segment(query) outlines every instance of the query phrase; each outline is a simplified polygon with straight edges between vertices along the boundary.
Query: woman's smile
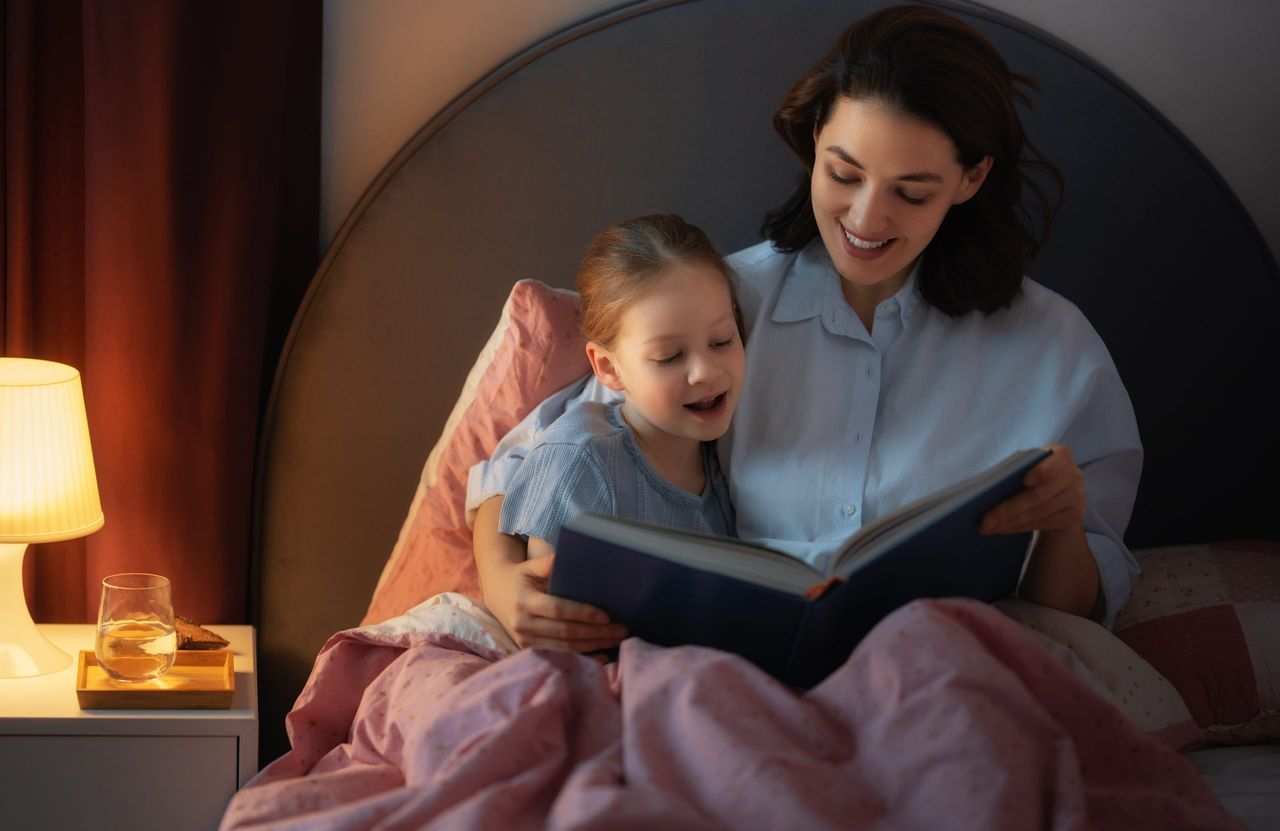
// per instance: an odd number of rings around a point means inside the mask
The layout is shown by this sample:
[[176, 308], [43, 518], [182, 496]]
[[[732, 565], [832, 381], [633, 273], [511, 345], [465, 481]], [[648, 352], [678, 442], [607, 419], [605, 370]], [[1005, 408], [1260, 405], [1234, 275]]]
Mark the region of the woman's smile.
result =
[[885, 255], [893, 246], [898, 238], [894, 237], [883, 239], [867, 239], [851, 232], [843, 224], [838, 222], [843, 233], [844, 241], [844, 249], [849, 256], [863, 261], [871, 261]]

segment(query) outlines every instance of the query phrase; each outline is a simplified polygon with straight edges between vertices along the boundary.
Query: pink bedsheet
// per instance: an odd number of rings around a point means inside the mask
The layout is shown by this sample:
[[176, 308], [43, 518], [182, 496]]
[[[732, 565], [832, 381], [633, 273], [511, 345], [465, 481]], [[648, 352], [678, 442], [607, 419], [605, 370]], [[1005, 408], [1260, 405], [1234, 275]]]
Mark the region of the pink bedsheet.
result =
[[904, 607], [881, 623], [841, 669], [807, 694], [797, 695], [735, 656], [695, 647], [664, 649], [634, 639], [624, 642], [618, 663], [605, 666], [575, 654], [530, 650], [511, 655], [441, 631], [340, 632], [325, 648], [288, 722], [294, 749], [267, 767], [231, 801], [221, 828], [323, 829], [420, 828], [784, 829], [803, 828], [1038, 829], [1237, 828], [1188, 762], [1088, 689], [1015, 623], [988, 606], [964, 601], [925, 601]]

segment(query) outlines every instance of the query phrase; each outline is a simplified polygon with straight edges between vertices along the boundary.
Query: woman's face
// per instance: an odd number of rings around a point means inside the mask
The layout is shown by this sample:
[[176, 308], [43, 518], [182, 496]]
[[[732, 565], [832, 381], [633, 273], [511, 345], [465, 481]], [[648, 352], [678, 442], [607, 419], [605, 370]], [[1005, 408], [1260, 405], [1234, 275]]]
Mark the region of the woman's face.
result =
[[978, 189], [991, 165], [989, 157], [967, 171], [957, 160], [957, 150], [949, 137], [938, 126], [888, 107], [875, 99], [841, 98], [826, 123], [815, 131], [815, 161], [811, 182], [812, 205], [822, 239], [843, 282], [845, 296], [854, 307], [873, 305], [891, 296], [902, 286], [913, 264], [933, 238], [951, 206], [968, 200]]

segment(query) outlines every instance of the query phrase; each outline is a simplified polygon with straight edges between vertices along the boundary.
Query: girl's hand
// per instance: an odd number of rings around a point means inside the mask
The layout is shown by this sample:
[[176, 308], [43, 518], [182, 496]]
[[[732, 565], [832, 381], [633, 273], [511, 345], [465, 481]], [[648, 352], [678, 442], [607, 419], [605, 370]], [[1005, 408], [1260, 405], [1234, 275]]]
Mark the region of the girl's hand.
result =
[[[624, 627], [610, 624], [605, 613], [587, 605], [550, 596], [547, 592], [547, 582], [553, 562], [553, 556], [527, 558], [535, 553], [523, 539], [500, 533], [498, 527], [503, 498], [498, 496], [487, 500], [478, 507], [473, 530], [474, 553], [484, 603], [520, 647], [544, 647], [583, 652], [612, 648], [627, 636]], [[540, 544], [535, 549], [551, 547]]]
[[1012, 534], [1039, 530], [1045, 534], [1082, 531], [1085, 511], [1086, 495], [1082, 471], [1073, 461], [1070, 451], [1064, 446], [1055, 444], [1044, 448], [1053, 452], [1028, 472], [1023, 481], [1025, 489], [988, 512], [981, 523], [981, 532], [991, 534]]
[[503, 566], [483, 586], [485, 604], [521, 648], [538, 647], [584, 652], [615, 648], [627, 635], [625, 627], [610, 622], [606, 614], [594, 607], [548, 594], [547, 585], [554, 559], [553, 554]]

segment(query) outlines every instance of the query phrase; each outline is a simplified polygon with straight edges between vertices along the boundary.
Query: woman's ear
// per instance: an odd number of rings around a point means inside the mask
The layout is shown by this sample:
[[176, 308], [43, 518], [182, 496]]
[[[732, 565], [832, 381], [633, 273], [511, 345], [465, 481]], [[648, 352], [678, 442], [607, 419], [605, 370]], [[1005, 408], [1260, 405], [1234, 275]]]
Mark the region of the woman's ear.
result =
[[963, 178], [961, 186], [951, 204], [957, 205], [967, 201], [977, 193], [990, 171], [993, 164], [992, 156], [985, 156], [980, 161], [963, 172]]
[[615, 391], [625, 391], [620, 372], [612, 354], [597, 342], [588, 342], [585, 347], [588, 360], [595, 375], [606, 387]]

